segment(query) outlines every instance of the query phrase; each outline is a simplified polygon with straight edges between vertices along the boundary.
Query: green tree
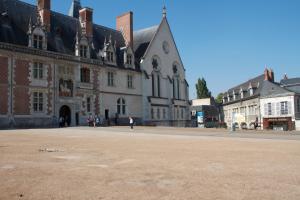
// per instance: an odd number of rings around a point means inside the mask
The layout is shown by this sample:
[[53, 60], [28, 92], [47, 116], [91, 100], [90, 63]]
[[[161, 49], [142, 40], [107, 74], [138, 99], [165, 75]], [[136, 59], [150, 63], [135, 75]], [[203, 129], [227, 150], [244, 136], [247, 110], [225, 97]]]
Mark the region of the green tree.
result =
[[224, 94], [223, 93], [219, 93], [216, 98], [215, 101], [217, 103], [221, 104], [222, 102], [223, 96]]
[[198, 99], [203, 98], [207, 98], [211, 97], [211, 92], [208, 90], [206, 82], [204, 78], [200, 79], [199, 77], [197, 84], [196, 85], [197, 97]]

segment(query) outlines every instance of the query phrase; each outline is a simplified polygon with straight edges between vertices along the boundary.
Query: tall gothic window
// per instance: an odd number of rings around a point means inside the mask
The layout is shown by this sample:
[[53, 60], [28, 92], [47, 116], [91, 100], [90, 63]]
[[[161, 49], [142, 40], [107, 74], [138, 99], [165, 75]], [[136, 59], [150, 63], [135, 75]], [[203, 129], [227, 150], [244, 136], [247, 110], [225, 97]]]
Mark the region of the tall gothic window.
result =
[[117, 113], [120, 115], [125, 115], [126, 113], [126, 104], [125, 99], [121, 98], [120, 97], [117, 101]]

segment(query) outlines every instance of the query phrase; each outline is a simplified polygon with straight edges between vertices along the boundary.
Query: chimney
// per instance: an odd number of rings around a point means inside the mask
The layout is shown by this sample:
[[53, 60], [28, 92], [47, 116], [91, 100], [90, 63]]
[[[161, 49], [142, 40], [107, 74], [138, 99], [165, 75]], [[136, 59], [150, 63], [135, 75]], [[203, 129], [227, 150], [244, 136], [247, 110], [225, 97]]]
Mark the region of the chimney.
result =
[[272, 69], [270, 69], [269, 72], [269, 81], [274, 82], [274, 73]]
[[129, 47], [133, 48], [133, 12], [130, 11], [130, 12], [125, 13], [121, 15], [116, 18], [116, 29], [119, 31], [121, 31], [125, 39], [126, 43], [126, 45], [131, 46]]
[[81, 26], [82, 30], [82, 34], [87, 36], [88, 37], [92, 37], [93, 35], [93, 9], [85, 7], [86, 8], [82, 8], [79, 12]]
[[47, 31], [49, 32], [50, 31], [51, 21], [50, 15], [51, 15], [50, 11], [51, 7], [51, 0], [40, 0], [36, 1], [38, 2], [37, 9], [38, 7], [38, 13], [40, 14], [42, 25], [44, 25], [45, 26]]
[[266, 68], [264, 72], [264, 80], [271, 81], [269, 82], [274, 82], [274, 73], [272, 69], [270, 69], [270, 70]]

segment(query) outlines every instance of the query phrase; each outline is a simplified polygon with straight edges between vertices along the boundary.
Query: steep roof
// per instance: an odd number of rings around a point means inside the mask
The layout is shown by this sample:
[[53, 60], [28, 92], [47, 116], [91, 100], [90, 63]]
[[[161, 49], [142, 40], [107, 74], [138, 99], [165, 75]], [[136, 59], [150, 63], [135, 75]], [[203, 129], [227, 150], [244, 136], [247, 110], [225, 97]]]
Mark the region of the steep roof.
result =
[[135, 53], [135, 56], [139, 63], [140, 60], [144, 55], [148, 47], [156, 32], [157, 32], [158, 26], [153, 26], [148, 28], [147, 28], [136, 31], [133, 34], [133, 41], [134, 39], [133, 46], [134, 44], [133, 49]]
[[[237, 101], [244, 100], [251, 98], [256, 97], [260, 95], [262, 86], [264, 81], [264, 74], [263, 74], [242, 83], [232, 88], [231, 88], [223, 94], [226, 100], [227, 95], [231, 96], [233, 95], [233, 91], [236, 95], [236, 99], [228, 102], [225, 102], [225, 104], [228, 104], [233, 103]], [[250, 85], [252, 86], [253, 91], [253, 95], [250, 95], [250, 91], [248, 90]], [[243, 98], [241, 98], [240, 92], [241, 88], [243, 91]]]
[[[28, 46], [28, 34], [27, 36], [30, 18], [33, 24], [37, 23], [37, 7], [33, 5], [17, 0], [0, 0], [0, 23], [1, 21], [0, 30], [0, 42], [15, 44], [17, 45]], [[76, 33], [80, 26], [78, 19], [57, 12], [51, 11], [51, 30], [47, 37], [47, 50], [66, 54], [75, 55], [75, 49]], [[125, 46], [125, 41], [121, 32], [104, 26], [93, 24], [93, 46], [91, 50], [91, 58], [96, 59], [98, 52], [103, 48], [105, 37], [108, 41], [111, 35], [112, 43], [116, 42], [116, 46], [117, 48]], [[118, 49], [117, 53], [117, 62], [119, 66], [123, 64], [120, 60], [122, 57]]]

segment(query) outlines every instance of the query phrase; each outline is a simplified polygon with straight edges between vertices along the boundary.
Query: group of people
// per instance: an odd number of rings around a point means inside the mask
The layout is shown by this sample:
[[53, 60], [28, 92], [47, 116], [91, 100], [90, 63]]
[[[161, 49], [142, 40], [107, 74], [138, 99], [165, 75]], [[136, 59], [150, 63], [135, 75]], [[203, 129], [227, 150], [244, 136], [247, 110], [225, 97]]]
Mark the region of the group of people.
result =
[[[87, 119], [87, 122], [88, 126], [96, 128], [94, 127], [96, 127], [100, 126], [102, 123], [101, 119], [98, 115], [94, 116], [90, 115]], [[134, 123], [134, 121], [132, 117], [130, 115], [129, 117], [129, 124], [131, 129], [133, 129]], [[117, 124], [117, 119], [116, 121], [116, 126]]]
[[87, 122], [88, 126], [93, 126], [95, 129], [96, 125], [97, 127], [101, 125], [102, 124], [101, 119], [98, 115], [94, 116], [90, 115], [87, 119]]

